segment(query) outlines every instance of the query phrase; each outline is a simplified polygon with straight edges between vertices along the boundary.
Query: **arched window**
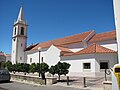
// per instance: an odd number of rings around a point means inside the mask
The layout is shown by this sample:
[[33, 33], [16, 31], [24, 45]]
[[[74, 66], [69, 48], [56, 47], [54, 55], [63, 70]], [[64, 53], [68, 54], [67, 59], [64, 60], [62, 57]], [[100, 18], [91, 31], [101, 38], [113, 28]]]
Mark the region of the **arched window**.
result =
[[25, 28], [21, 27], [21, 35], [24, 35], [24, 29]]
[[14, 30], [14, 35], [16, 35], [16, 26]]

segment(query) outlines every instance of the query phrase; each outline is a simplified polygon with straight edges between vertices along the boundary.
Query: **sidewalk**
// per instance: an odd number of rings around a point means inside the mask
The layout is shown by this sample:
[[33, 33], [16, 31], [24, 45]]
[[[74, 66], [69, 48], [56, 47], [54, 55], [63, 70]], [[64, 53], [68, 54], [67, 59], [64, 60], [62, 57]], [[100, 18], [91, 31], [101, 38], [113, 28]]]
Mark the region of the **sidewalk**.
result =
[[86, 87], [75, 85], [70, 85], [68, 86], [68, 85], [64, 83], [60, 83], [58, 82], [57, 84], [49, 85], [43, 85], [32, 83], [23, 82], [18, 80], [12, 80], [10, 81], [16, 82], [30, 84], [36, 86], [54, 86], [52, 87], [57, 86], [68, 87], [79, 89], [82, 90], [103, 90], [103, 88], [97, 87], [99, 88], [95, 87]]
[[71, 77], [69, 78], [70, 82], [69, 80], [69, 85], [67, 85], [66, 77], [61, 77], [61, 82], [59, 82], [53, 85], [57, 85], [67, 87], [79, 88], [81, 90], [103, 90], [103, 85], [104, 77], [87, 77], [86, 80], [86, 87], [84, 87], [83, 82], [83, 77]]
[[74, 84], [67, 85], [67, 83], [63, 83], [59, 82], [58, 83], [53, 85], [53, 86], [57, 86], [70, 87], [77, 88], [81, 90], [103, 90], [103, 86], [101, 87], [92, 87], [86, 86], [88, 87], [83, 87], [83, 85], [72, 85]]
[[[64, 77], [61, 77], [61, 82], [59, 82], [55, 84], [51, 85], [52, 86], [57, 86], [70, 87], [77, 88], [81, 90], [103, 90], [103, 85], [104, 77], [98, 77], [94, 78], [92, 77], [86, 78], [86, 83], [87, 87], [84, 87], [83, 84], [83, 77], [71, 77], [69, 78], [70, 82], [69, 80], [69, 85], [67, 85], [66, 79], [65, 75]], [[41, 85], [33, 83], [34, 82], [30, 82], [27, 84], [38, 85], [36, 86], [41, 86]], [[25, 82], [17, 80], [12, 80], [12, 81], [24, 83], [28, 83], [26, 82]], [[26, 77], [27, 75], [30, 76], [38, 77], [39, 76], [35, 74], [33, 75], [27, 74]], [[24, 75], [21, 73], [17, 73], [15, 74]], [[47, 86], [49, 86], [48, 84]]]

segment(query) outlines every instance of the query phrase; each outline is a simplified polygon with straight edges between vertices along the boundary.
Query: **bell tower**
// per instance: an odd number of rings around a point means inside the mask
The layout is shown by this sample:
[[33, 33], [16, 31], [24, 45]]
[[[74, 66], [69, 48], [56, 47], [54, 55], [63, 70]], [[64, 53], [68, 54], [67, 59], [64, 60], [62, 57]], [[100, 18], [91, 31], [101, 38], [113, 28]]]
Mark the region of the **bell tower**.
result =
[[27, 40], [27, 29], [28, 25], [26, 21], [25, 23], [24, 16], [23, 7], [21, 7], [19, 13], [17, 20], [14, 22], [13, 30], [12, 41], [12, 53], [11, 53], [12, 55], [11, 59], [13, 64], [20, 63], [26, 63], [26, 59], [25, 52]]

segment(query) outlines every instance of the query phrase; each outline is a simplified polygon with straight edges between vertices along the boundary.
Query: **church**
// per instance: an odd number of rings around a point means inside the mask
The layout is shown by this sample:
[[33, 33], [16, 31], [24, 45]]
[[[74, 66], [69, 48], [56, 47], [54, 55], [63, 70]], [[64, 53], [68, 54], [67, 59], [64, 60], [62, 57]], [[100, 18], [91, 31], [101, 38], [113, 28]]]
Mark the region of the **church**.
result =
[[96, 76], [100, 76], [104, 74], [104, 70], [107, 69], [108, 69], [114, 66], [114, 64], [118, 63], [117, 53], [118, 49], [117, 51], [116, 31], [115, 30], [98, 34], [93, 30], [88, 30], [90, 31], [85, 32], [70, 36], [65, 37], [36, 44], [31, 45], [27, 47], [27, 29], [28, 25], [26, 21], [24, 20], [24, 16], [23, 7], [21, 7], [19, 13], [17, 20], [14, 23], [12, 41], [12, 45], [11, 60], [13, 64], [18, 63], [29, 63], [27, 64], [36, 63], [40, 63], [44, 62], [48, 64], [49, 66], [54, 65], [58, 62], [66, 62], [70, 64], [71, 64], [68, 75], [71, 76], [91, 76], [95, 77]]

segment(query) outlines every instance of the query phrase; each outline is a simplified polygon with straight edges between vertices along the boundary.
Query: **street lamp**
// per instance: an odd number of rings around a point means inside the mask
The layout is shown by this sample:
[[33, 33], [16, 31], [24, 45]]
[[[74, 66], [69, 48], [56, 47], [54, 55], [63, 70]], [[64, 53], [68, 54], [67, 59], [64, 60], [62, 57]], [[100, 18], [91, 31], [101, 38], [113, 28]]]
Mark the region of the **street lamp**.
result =
[[38, 47], [39, 55], [39, 78], [40, 76], [40, 54], [41, 50], [40, 52], [41, 48], [42, 47]]

